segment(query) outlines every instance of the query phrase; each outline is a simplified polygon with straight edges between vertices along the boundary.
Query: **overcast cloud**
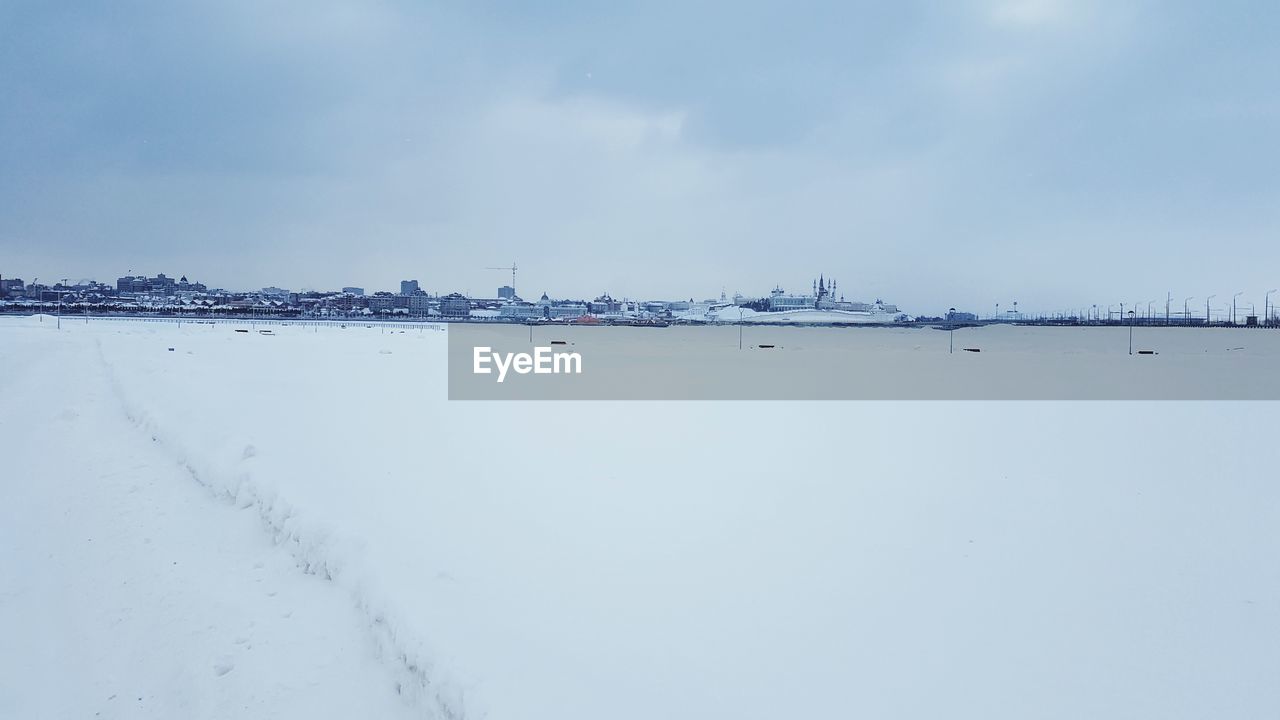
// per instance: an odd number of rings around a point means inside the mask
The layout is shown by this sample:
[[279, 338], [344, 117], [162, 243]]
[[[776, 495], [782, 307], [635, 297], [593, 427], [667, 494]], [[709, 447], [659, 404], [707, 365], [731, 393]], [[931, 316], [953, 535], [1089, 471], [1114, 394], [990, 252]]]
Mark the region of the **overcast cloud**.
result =
[[226, 0], [214, 3], [0, 1], [0, 275], [112, 279], [127, 272], [185, 274], [216, 287], [391, 288], [414, 277], [428, 290], [489, 295], [508, 277], [484, 267], [519, 262], [521, 295], [679, 297], [805, 289], [818, 271], [835, 275], [850, 298], [894, 300], [910, 312], [936, 312], [951, 305], [986, 312], [998, 302], [1049, 311], [1102, 303], [1235, 293], [1261, 306], [1263, 292], [1280, 285], [1280, 87], [1280, 6], [1273, 3], [1014, 0], [902, 3], [449, 3]]

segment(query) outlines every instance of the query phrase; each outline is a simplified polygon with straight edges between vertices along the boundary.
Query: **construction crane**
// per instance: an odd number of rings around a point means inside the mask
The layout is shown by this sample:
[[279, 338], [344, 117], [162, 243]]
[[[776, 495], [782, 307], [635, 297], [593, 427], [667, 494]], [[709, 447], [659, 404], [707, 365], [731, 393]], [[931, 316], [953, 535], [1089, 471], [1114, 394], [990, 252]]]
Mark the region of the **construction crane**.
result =
[[486, 270], [497, 270], [510, 271], [512, 276], [511, 286], [514, 292], [516, 285], [515, 281], [516, 277], [517, 266], [515, 262], [509, 267], [487, 267]]

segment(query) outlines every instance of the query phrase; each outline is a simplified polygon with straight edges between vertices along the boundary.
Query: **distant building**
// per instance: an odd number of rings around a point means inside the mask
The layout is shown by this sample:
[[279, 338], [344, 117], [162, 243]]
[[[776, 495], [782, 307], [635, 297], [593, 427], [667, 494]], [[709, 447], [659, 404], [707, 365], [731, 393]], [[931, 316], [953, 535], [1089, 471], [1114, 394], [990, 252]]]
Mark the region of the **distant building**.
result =
[[505, 319], [520, 320], [530, 320], [541, 319], [547, 316], [547, 306], [528, 303], [511, 303], [501, 306], [499, 316]]
[[117, 293], [124, 294], [145, 293], [148, 289], [146, 276], [125, 276], [117, 279], [116, 283]]
[[504, 285], [498, 288], [497, 295], [498, 299], [503, 299], [510, 300], [516, 297], [515, 289], [513, 287]]
[[11, 278], [9, 279], [0, 279], [0, 298], [7, 297], [10, 293], [19, 294], [26, 290], [23, 279]]
[[378, 312], [391, 312], [395, 307], [395, 296], [388, 292], [378, 292], [369, 298], [368, 307], [371, 311]]
[[570, 304], [553, 305], [548, 308], [548, 316], [553, 319], [574, 319], [582, 317], [587, 314], [588, 307], [581, 303], [568, 303]]
[[207, 292], [208, 288], [204, 284], [197, 282], [190, 282], [184, 274], [177, 283], [176, 288], [177, 293], [202, 293]]
[[356, 296], [363, 296], [365, 292], [364, 288], [356, 287], [343, 287], [342, 290], [343, 293]]
[[430, 310], [430, 298], [425, 294], [415, 294], [409, 296], [407, 308], [410, 315], [415, 316], [425, 316], [429, 314]]
[[813, 309], [816, 305], [816, 299], [811, 296], [796, 296], [780, 294], [771, 295], [768, 301], [768, 309], [772, 312], [780, 312], [792, 310], [807, 309]]
[[173, 296], [176, 291], [176, 281], [172, 278], [167, 277], [164, 273], [160, 273], [155, 278], [151, 278], [148, 282], [149, 287], [152, 294], [164, 296]]
[[400, 295], [412, 295], [418, 293], [420, 289], [418, 280], [404, 280], [400, 282]]
[[274, 299], [284, 299], [288, 297], [290, 293], [290, 291], [286, 289], [275, 287], [266, 287], [261, 290], [262, 295]]
[[950, 322], [972, 322], [978, 319], [976, 314], [967, 312], [953, 311], [949, 311], [946, 316], [946, 320]]
[[181, 283], [161, 273], [151, 279], [144, 276], [127, 276], [118, 278], [116, 282], [116, 289], [118, 294], [132, 294], [171, 297], [175, 296], [179, 290], [203, 292], [205, 287], [197, 283], [193, 284], [188, 282], [183, 278]]
[[622, 307], [621, 303], [606, 293], [597, 298], [589, 304], [589, 309], [592, 314], [601, 314], [620, 313]]
[[464, 296], [458, 293], [453, 293], [440, 299], [440, 314], [445, 317], [466, 317], [470, 315], [471, 305], [470, 301]]

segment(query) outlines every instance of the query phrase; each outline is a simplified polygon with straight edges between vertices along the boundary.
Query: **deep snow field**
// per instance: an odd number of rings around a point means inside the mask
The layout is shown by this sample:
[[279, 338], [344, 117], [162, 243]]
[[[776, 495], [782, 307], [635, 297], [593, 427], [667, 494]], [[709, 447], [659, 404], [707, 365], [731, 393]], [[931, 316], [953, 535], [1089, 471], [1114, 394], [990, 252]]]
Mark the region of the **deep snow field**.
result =
[[447, 402], [444, 331], [324, 327], [173, 324], [0, 318], [0, 718], [485, 717], [497, 719], [810, 718], [1274, 718], [1280, 703], [1280, 489], [1276, 481], [1278, 405], [1271, 402], [831, 402], [625, 403]]

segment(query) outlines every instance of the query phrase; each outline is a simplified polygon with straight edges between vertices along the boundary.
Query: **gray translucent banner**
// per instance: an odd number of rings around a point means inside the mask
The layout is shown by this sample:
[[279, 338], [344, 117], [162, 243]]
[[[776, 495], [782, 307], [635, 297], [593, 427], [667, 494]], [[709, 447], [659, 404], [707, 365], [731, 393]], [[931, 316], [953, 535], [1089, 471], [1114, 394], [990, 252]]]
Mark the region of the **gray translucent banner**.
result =
[[449, 328], [448, 390], [450, 400], [1252, 400], [1280, 400], [1280, 333], [1270, 329], [1134, 328], [1131, 353], [1128, 327], [1055, 327], [993, 326], [949, 330], [929, 328], [872, 328], [733, 326], [616, 327], [453, 324]]

